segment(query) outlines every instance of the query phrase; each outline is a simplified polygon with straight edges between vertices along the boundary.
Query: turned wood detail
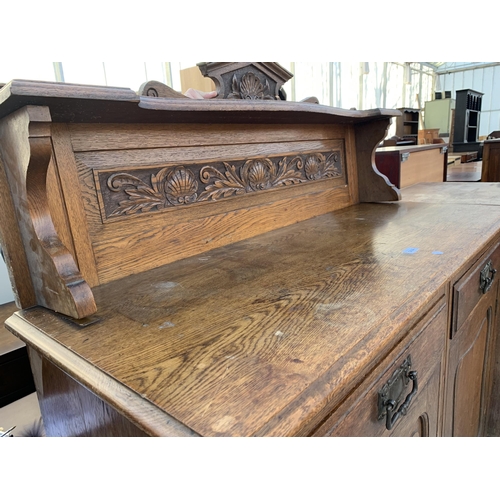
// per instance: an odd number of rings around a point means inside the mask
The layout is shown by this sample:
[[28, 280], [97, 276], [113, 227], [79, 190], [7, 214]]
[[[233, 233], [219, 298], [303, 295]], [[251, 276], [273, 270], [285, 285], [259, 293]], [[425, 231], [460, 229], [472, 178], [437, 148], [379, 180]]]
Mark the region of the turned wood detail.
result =
[[236, 196], [342, 176], [344, 172], [343, 159], [343, 147], [338, 150], [289, 155], [272, 158], [252, 158], [244, 160], [232, 160], [186, 165], [177, 165], [151, 169], [132, 169], [125, 171], [93, 170], [99, 195], [103, 220], [135, 214], [157, 211], [209, 201], [217, 201]]
[[51, 119], [49, 109], [45, 107], [27, 106], [9, 116], [0, 126], [5, 139], [2, 143], [2, 155], [4, 168], [11, 187], [12, 202], [17, 214], [20, 235], [23, 242], [35, 297], [38, 304], [69, 316], [81, 318], [92, 314], [97, 310], [90, 287], [83, 279], [73, 256], [61, 241], [54, 226], [49, 207], [47, 192], [47, 172], [53, 160], [51, 134]]

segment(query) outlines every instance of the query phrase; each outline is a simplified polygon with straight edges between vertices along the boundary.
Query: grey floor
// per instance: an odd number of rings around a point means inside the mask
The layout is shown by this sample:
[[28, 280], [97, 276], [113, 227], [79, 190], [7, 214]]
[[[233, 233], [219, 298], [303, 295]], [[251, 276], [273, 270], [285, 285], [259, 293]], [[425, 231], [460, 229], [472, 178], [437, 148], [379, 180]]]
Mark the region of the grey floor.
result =
[[16, 437], [22, 437], [32, 433], [43, 434], [43, 425], [41, 421], [41, 417], [40, 410], [36, 393], [31, 394], [4, 407], [0, 408], [0, 434], [15, 426], [15, 428], [9, 433]]

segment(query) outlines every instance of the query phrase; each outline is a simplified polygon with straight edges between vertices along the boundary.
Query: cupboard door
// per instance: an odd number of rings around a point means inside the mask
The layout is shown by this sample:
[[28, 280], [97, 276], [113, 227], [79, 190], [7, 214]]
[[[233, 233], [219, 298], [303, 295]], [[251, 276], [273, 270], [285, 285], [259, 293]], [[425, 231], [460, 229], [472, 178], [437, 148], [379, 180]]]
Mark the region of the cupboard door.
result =
[[500, 247], [498, 245], [475, 265], [453, 286], [452, 325], [449, 345], [444, 432], [445, 436], [479, 436], [485, 434], [485, 420], [488, 412], [492, 381], [493, 360], [496, 326], [496, 306], [498, 290], [496, 271], [500, 265]]
[[465, 322], [450, 341], [448, 366], [445, 435], [452, 436], [470, 437], [483, 435], [486, 415], [488, 410], [491, 381], [491, 356], [495, 318], [496, 286], [491, 294], [487, 295], [481, 300]]
[[[313, 435], [320, 436], [437, 436], [441, 433], [440, 425], [443, 366], [447, 327], [447, 310], [445, 297], [443, 295], [410, 332], [405, 339], [365, 380], [351, 395], [317, 430]], [[387, 395], [395, 402], [390, 420], [380, 412]], [[405, 377], [413, 371], [417, 371], [416, 382]], [[412, 366], [406, 370], [410, 361]], [[408, 401], [408, 408], [404, 407]]]

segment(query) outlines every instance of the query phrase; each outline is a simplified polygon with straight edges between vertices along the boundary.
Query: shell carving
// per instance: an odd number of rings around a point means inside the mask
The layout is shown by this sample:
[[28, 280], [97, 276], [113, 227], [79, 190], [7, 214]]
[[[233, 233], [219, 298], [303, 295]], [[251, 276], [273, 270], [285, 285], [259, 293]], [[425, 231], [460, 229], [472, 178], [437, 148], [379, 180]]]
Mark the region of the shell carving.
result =
[[242, 174], [241, 175], [243, 182], [246, 186], [246, 191], [258, 191], [268, 189], [272, 187], [272, 183], [275, 172], [274, 166], [270, 160], [267, 159], [263, 160], [251, 160], [245, 164], [242, 170]]
[[195, 202], [197, 198], [198, 183], [192, 173], [183, 167], [178, 168], [167, 177], [165, 185], [165, 192], [167, 200], [173, 205], [182, 205]]
[[270, 94], [270, 88], [267, 79], [265, 80], [265, 84], [263, 85], [258, 76], [251, 72], [242, 75], [241, 82], [238, 82], [236, 75], [233, 76], [232, 83], [232, 92], [228, 95], [228, 99], [239, 99], [262, 100], [273, 100], [273, 98]]
[[[342, 165], [340, 159], [340, 151], [334, 151], [326, 154], [312, 153], [286, 156], [279, 158], [256, 158], [231, 162], [214, 162], [209, 165], [172, 166], [146, 173], [140, 169], [130, 173], [126, 172], [111, 173], [103, 180], [98, 179], [102, 186], [104, 181], [108, 192], [102, 191], [104, 206], [103, 219], [149, 212], [153, 210], [159, 211], [176, 206], [182, 206], [205, 201], [214, 201], [239, 195], [328, 178], [342, 176]], [[100, 172], [98, 176], [105, 176], [105, 172]]]

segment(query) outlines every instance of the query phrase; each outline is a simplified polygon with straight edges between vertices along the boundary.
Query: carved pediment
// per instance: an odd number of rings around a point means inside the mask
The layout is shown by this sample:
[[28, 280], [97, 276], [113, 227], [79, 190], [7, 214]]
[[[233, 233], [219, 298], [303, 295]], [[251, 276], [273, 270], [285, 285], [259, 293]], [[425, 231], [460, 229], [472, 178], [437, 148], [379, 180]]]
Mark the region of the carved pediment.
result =
[[293, 74], [288, 71], [277, 63], [271, 62], [206, 62], [197, 64], [203, 76], [211, 78], [214, 82], [218, 93], [218, 98], [229, 99], [272, 100], [280, 100], [280, 89], [287, 81], [293, 77]]

